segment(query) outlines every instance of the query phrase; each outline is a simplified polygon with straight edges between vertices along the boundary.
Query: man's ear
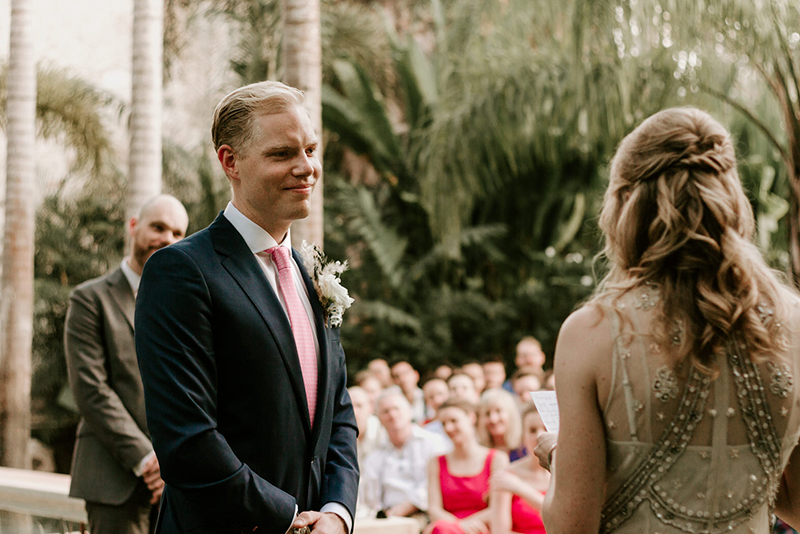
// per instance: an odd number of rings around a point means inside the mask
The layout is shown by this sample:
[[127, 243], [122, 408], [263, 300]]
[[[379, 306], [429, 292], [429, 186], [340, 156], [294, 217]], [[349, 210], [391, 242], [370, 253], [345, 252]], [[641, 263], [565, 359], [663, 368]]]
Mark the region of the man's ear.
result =
[[127, 226], [129, 235], [134, 236], [136, 228], [138, 224], [138, 221], [136, 217], [131, 217], [129, 221]]
[[226, 175], [231, 179], [238, 179], [238, 165], [239, 155], [228, 145], [221, 145], [217, 152], [218, 158]]

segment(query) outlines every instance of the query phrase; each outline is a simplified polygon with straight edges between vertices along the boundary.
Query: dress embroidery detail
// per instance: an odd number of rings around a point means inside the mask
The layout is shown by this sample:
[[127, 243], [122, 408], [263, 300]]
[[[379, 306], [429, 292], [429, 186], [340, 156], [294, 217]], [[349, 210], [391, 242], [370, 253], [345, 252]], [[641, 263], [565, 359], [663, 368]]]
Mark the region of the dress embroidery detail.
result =
[[785, 398], [793, 391], [793, 377], [790, 372], [789, 367], [785, 364], [779, 366], [769, 361], [766, 366], [771, 373], [770, 391], [775, 395]]
[[[643, 501], [648, 501], [651, 511], [659, 521], [687, 533], [714, 534], [732, 530], [754, 516], [765, 504], [772, 508], [782, 474], [780, 449], [781, 443], [767, 403], [767, 390], [755, 364], [740, 355], [738, 345], [730, 343], [727, 356], [742, 419], [747, 429], [749, 448], [759, 461], [762, 473], [751, 473], [749, 486], [742, 494], [729, 490], [725, 495], [729, 503], [720, 510], [691, 509], [671, 497], [670, 492], [674, 484], [661, 482], [685, 451], [704, 415], [711, 412], [705, 405], [710, 393], [710, 378], [693, 368], [681, 395], [678, 408], [649, 453], [613, 494], [608, 499], [602, 510], [600, 533], [611, 533], [633, 516]], [[659, 399], [664, 400], [664, 392], [676, 387], [674, 373], [665, 367], [657, 371], [654, 392]], [[734, 462], [748, 446], [730, 448], [727, 455]], [[697, 452], [705, 460], [711, 455], [704, 449]], [[732, 416], [737, 412], [731, 406], [725, 415]], [[775, 367], [783, 374], [786, 370]]]
[[653, 391], [656, 397], [662, 402], [666, 402], [677, 397], [678, 391], [677, 378], [674, 371], [665, 366], [663, 366], [656, 371], [656, 376], [653, 383]]
[[[671, 508], [667, 508], [666, 500], [667, 495], [658, 485], [659, 480], [668, 472], [670, 468], [685, 450], [698, 423], [702, 420], [707, 396], [699, 393], [709, 390], [710, 378], [701, 376], [699, 372], [693, 369], [680, 403], [680, 408], [664, 430], [659, 440], [650, 453], [625, 482], [605, 503], [601, 517], [601, 533], [610, 533], [629, 518], [637, 507], [645, 500], [651, 500], [651, 506], [663, 506], [659, 502], [664, 498], [664, 510], [656, 510], [656, 514], [660, 519], [666, 513], [673, 517]], [[676, 395], [678, 385], [674, 384]], [[670, 369], [662, 368], [670, 373]]]
[[660, 293], [657, 285], [651, 282], [646, 282], [640, 289], [636, 297], [636, 302], [635, 307], [644, 311], [650, 310], [656, 306], [660, 299]]

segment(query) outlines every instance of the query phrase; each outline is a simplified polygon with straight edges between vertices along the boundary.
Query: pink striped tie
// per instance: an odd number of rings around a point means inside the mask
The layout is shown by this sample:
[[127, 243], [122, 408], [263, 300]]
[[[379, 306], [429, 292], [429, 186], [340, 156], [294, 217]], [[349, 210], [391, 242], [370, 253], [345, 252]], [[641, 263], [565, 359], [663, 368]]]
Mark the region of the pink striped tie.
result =
[[265, 251], [270, 254], [277, 268], [279, 286], [284, 298], [299, 358], [308, 404], [310, 420], [313, 427], [316, 406], [318, 377], [316, 352], [312, 329], [305, 309], [297, 293], [292, 274], [290, 251], [288, 247], [276, 246]]

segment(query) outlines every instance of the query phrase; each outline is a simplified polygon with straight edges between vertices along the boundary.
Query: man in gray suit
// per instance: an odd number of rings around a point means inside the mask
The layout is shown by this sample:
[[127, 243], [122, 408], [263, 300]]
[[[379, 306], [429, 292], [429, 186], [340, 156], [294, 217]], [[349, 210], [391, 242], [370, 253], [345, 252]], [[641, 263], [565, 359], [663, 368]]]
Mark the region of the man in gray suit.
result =
[[65, 345], [69, 382], [82, 417], [78, 428], [71, 472], [72, 476], [70, 495], [85, 500], [91, 534], [148, 534], [152, 506], [157, 504], [164, 485], [146, 425], [144, 396], [134, 343], [134, 320], [135, 298], [144, 265], [152, 253], [183, 238], [188, 224], [188, 216], [182, 204], [172, 196], [160, 195], [146, 203], [138, 216], [128, 222], [131, 246], [129, 256], [123, 259], [121, 266], [108, 274], [81, 284], [72, 293], [65, 323]]

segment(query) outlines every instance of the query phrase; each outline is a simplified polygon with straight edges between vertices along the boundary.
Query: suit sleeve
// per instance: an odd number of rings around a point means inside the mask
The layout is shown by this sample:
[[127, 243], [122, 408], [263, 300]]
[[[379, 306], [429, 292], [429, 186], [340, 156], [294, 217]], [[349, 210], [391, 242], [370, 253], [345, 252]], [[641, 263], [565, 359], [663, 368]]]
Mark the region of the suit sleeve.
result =
[[106, 348], [102, 305], [94, 289], [85, 287], [76, 289], [71, 296], [65, 324], [65, 349], [69, 382], [78, 408], [90, 430], [107, 448], [118, 462], [125, 468], [132, 471], [143, 458], [153, 450], [150, 441], [140, 428], [108, 381], [108, 356]]
[[348, 509], [351, 518], [355, 518], [355, 508], [358, 495], [359, 473], [357, 454], [357, 439], [358, 431], [352, 404], [346, 388], [347, 377], [343, 351], [337, 335], [332, 341], [335, 348], [331, 352], [341, 359], [339, 367], [340, 372], [334, 381], [335, 386], [331, 436], [328, 448], [327, 461], [323, 481], [322, 502], [338, 502]]
[[282, 525], [281, 532], [291, 523], [296, 503], [295, 499], [257, 475], [235, 455], [225, 438], [217, 429], [217, 370], [213, 345], [211, 297], [203, 274], [193, 259], [180, 249], [169, 247], [156, 252], [147, 262], [139, 290], [135, 316], [137, 353], [144, 386], [148, 425], [160, 464], [162, 477], [168, 485], [180, 490], [200, 507], [211, 507], [220, 514], [217, 519], [229, 525], [240, 525], [245, 528]]

